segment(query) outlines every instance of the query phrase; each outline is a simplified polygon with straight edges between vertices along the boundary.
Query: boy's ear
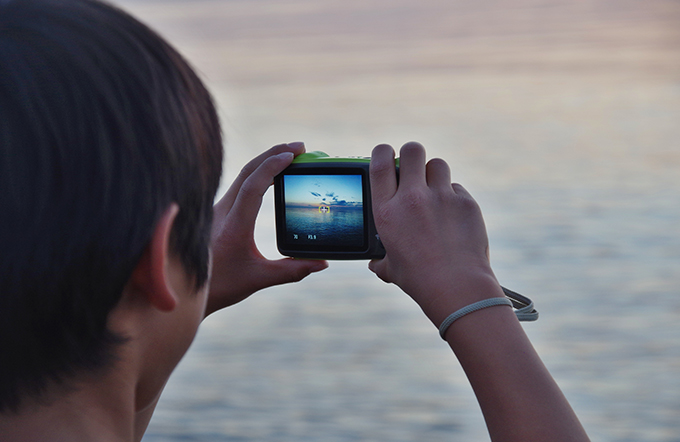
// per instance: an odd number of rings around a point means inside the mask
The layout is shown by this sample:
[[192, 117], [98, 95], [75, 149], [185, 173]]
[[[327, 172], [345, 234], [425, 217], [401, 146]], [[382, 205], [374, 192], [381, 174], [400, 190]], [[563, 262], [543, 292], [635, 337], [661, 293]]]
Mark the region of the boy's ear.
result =
[[177, 303], [177, 298], [167, 274], [168, 262], [171, 257], [170, 240], [170, 234], [180, 206], [173, 202], [165, 211], [156, 225], [151, 239], [133, 272], [130, 281], [135, 290], [141, 293], [151, 305], [159, 310], [167, 312], [174, 310]]

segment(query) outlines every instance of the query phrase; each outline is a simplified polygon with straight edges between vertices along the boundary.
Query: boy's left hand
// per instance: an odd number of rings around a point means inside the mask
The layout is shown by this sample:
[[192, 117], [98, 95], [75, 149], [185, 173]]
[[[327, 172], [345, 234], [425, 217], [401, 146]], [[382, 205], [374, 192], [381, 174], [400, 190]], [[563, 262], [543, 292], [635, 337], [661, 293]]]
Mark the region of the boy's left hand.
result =
[[274, 146], [248, 163], [242, 170], [223, 198], [214, 207], [214, 215], [212, 233], [212, 274], [206, 310], [206, 316], [220, 309], [240, 302], [258, 290], [275, 285], [299, 281], [312, 273], [325, 269], [328, 265], [327, 261], [315, 260], [304, 260], [287, 258], [276, 260], [269, 260], [262, 255], [255, 244], [254, 235], [255, 221], [262, 202], [263, 195], [272, 183], [275, 176], [288, 166], [295, 156], [305, 152], [304, 143], [292, 143]]

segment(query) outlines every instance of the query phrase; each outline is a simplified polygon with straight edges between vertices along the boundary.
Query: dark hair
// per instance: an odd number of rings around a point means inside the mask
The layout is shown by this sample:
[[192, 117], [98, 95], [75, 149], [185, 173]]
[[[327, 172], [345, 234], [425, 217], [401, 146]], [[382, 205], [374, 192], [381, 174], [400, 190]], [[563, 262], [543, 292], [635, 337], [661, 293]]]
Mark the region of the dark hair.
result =
[[198, 77], [180, 55], [151, 30], [117, 8], [92, 0], [0, 0], [0, 411], [18, 411], [24, 397], [39, 398], [49, 383], [63, 384], [76, 373], [106, 367], [111, 361], [115, 346], [125, 338], [107, 331], [107, 316], [117, 302], [161, 215], [173, 201], [180, 207], [171, 235], [171, 246], [199, 288], [207, 282], [212, 204], [221, 174], [222, 148], [218, 118], [211, 97]]

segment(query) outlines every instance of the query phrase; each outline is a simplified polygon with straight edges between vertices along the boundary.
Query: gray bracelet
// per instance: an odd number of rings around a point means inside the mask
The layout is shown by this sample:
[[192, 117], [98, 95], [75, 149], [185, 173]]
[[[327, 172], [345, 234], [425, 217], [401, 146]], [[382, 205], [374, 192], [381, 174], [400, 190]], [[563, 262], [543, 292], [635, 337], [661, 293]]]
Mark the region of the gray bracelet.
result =
[[507, 305], [515, 309], [515, 313], [519, 321], [537, 321], [539, 313], [535, 308], [533, 302], [528, 298], [504, 287], [501, 287], [506, 297], [504, 298], [491, 298], [474, 303], [460, 309], [447, 317], [441, 324], [439, 328], [440, 336], [444, 339], [447, 330], [453, 322], [470, 313], [486, 308], [499, 305]]
[[439, 332], [442, 339], [445, 339], [446, 332], [453, 322], [470, 313], [493, 306], [504, 305], [512, 307], [513, 305], [509, 299], [497, 297], [498, 298], [492, 298], [476, 302], [460, 309], [448, 316], [441, 324], [439, 328]]

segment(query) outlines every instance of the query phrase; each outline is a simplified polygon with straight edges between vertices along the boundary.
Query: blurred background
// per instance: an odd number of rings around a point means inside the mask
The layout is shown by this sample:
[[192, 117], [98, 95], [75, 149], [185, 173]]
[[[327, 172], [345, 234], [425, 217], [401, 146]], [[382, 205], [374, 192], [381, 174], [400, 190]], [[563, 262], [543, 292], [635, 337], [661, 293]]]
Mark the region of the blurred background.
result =
[[[542, 318], [524, 327], [594, 441], [680, 441], [680, 3], [676, 0], [499, 0], [477, 1], [425, 0], [117, 0], [118, 4], [160, 32], [192, 62], [214, 94], [223, 120], [226, 143], [225, 189], [245, 162], [271, 145], [298, 140], [334, 156], [368, 155], [374, 145], [385, 142], [397, 147], [410, 140], [422, 141], [431, 156], [449, 161], [455, 180], [464, 184], [482, 205], [489, 231], [493, 267], [502, 284], [534, 298]], [[489, 440], [479, 408], [456, 359], [415, 304], [395, 287], [381, 283], [366, 268], [366, 262], [333, 262], [331, 268], [296, 285], [270, 289], [208, 319], [168, 385], [144, 441], [477, 441]], [[268, 193], [257, 226], [257, 242], [267, 256], [276, 258], [272, 202]]]

